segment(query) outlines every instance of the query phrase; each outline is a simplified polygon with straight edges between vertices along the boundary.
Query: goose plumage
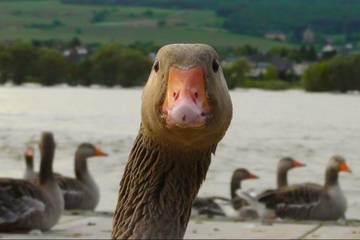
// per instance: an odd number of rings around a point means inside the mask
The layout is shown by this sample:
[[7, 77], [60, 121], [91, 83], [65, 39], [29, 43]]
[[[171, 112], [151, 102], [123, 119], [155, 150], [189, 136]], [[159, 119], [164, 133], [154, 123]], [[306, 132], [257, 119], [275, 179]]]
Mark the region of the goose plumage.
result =
[[[75, 153], [74, 167], [75, 171], [75, 178], [64, 176], [58, 173], [55, 173], [55, 178], [63, 194], [66, 210], [94, 210], [98, 204], [100, 197], [100, 192], [97, 184], [88, 169], [87, 163], [87, 159], [91, 157], [100, 157], [107, 156], [107, 154], [99, 148], [90, 143], [81, 143], [78, 147]], [[33, 171], [33, 152], [28, 148], [25, 155], [26, 162], [26, 166], [25, 178], [31, 181], [36, 181], [38, 174]]]
[[55, 147], [55, 142], [52, 134], [48, 132], [44, 132], [42, 135], [40, 147], [41, 159], [39, 179], [38, 183], [33, 183], [25, 180], [6, 178], [0, 178], [0, 232], [6, 232], [29, 231], [35, 229], [46, 231], [56, 224], [60, 218], [64, 208], [64, 204], [61, 192], [56, 181], [55, 180], [52, 169]]
[[276, 190], [272, 192], [265, 193], [264, 195], [259, 197], [259, 201], [265, 203], [268, 208], [274, 209], [277, 216], [281, 218], [289, 218], [299, 220], [337, 220], [341, 218], [345, 218], [345, 213], [347, 209], [347, 203], [346, 198], [340, 187], [338, 180], [338, 175], [340, 171], [350, 172], [350, 169], [347, 164], [345, 159], [342, 156], [336, 155], [330, 159], [325, 172], [325, 183], [323, 186], [316, 184], [309, 183], [293, 185]]

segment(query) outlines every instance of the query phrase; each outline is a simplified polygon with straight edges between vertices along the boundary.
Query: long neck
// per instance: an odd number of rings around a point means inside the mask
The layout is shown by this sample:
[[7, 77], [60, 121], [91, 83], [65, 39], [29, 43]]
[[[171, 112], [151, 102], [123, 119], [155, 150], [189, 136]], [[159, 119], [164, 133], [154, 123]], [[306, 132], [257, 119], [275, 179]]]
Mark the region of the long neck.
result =
[[240, 189], [241, 189], [241, 181], [238, 179], [237, 179], [233, 176], [231, 180], [230, 191], [231, 189], [231, 199], [233, 199], [237, 197], [239, 196], [236, 193], [237, 190]]
[[53, 167], [54, 149], [53, 147], [44, 147], [42, 151], [40, 165], [40, 169], [39, 176], [40, 184], [42, 184], [53, 181], [54, 179], [53, 171]]
[[32, 156], [25, 156], [26, 166], [27, 169], [29, 170], [33, 170], [34, 167], [33, 158]]
[[185, 232], [191, 210], [192, 203], [198, 192], [199, 188], [205, 177], [210, 163], [211, 153], [211, 148], [204, 151], [189, 151], [171, 150], [157, 144], [152, 140], [142, 134], [141, 129], [132, 150], [120, 184], [119, 199], [114, 217], [113, 228], [113, 238], [119, 239], [134, 238], [182, 238]]
[[325, 187], [328, 188], [334, 186], [338, 184], [338, 171], [336, 169], [329, 167], [331, 168], [327, 168], [325, 175]]
[[74, 160], [75, 168], [75, 174], [77, 179], [81, 181], [85, 181], [89, 179], [87, 178], [91, 178], [91, 176], [88, 171], [87, 162], [87, 156], [82, 153], [82, 152], [78, 150], [75, 154], [75, 162]]
[[284, 187], [288, 185], [287, 174], [288, 170], [282, 167], [280, 167], [278, 168], [277, 177], [277, 188], [279, 188]]

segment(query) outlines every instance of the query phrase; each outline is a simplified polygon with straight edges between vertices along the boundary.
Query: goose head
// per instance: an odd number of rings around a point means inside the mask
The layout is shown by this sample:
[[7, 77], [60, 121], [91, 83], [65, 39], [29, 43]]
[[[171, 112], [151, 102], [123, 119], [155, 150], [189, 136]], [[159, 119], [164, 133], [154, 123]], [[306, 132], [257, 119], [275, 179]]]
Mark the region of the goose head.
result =
[[304, 167], [307, 166], [303, 163], [299, 161], [294, 159], [291, 157], [285, 157], [281, 159], [280, 158], [278, 165], [278, 170], [281, 171], [287, 171], [291, 169], [300, 167]]
[[90, 143], [82, 143], [82, 144], [78, 146], [76, 153], [77, 154], [78, 154], [85, 158], [96, 157], [104, 157], [109, 155], [106, 153], [101, 149], [97, 147]]
[[241, 183], [243, 180], [254, 179], [258, 179], [259, 177], [251, 172], [244, 168], [237, 168], [233, 173], [231, 181], [231, 193], [232, 195], [235, 194], [235, 191], [241, 188]]
[[232, 106], [226, 83], [220, 64], [219, 56], [213, 48], [204, 44], [171, 44], [163, 47], [158, 51], [148, 80], [143, 92], [142, 101], [142, 125], [147, 135], [151, 136], [163, 144], [170, 144], [174, 146], [193, 148], [209, 147], [218, 143], [224, 135], [230, 123], [232, 115]]
[[331, 157], [328, 163], [325, 174], [325, 186], [328, 187], [337, 186], [338, 184], [338, 178], [339, 172], [346, 172], [351, 173], [351, 170], [348, 165], [344, 157], [339, 155], [335, 155]]
[[25, 150], [24, 155], [26, 162], [27, 167], [32, 168], [33, 168], [34, 151], [34, 148], [31, 146], [27, 146]]
[[332, 169], [333, 171], [342, 172], [346, 172], [351, 173], [351, 170], [348, 165], [344, 157], [339, 155], [334, 155], [334, 156], [330, 158], [328, 165], [328, 169]]

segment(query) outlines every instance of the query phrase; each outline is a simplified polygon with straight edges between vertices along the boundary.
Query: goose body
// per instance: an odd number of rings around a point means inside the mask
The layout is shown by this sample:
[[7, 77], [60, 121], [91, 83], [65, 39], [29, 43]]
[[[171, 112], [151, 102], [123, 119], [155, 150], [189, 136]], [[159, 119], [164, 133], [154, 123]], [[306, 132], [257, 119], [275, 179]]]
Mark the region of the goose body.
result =
[[326, 170], [325, 179], [325, 184], [321, 186], [317, 184], [300, 184], [282, 188], [265, 194], [259, 198], [260, 201], [265, 203], [268, 208], [274, 209], [277, 216], [281, 218], [289, 218], [299, 220], [337, 220], [341, 218], [345, 218], [345, 213], [347, 209], [347, 201], [338, 183], [338, 175], [339, 171], [350, 171], [344, 158], [340, 156], [333, 156], [330, 160]]
[[39, 181], [37, 184], [27, 181], [18, 179], [2, 178], [0, 180], [0, 232], [6, 232], [29, 231], [35, 229], [44, 231], [48, 230], [57, 223], [63, 211], [64, 207], [63, 199], [59, 188], [54, 178], [52, 171], [52, 163], [54, 155], [55, 142], [51, 133], [43, 133], [41, 145], [41, 161]]
[[[88, 170], [87, 164], [87, 160], [89, 157], [108, 156], [103, 151], [93, 145], [89, 143], [82, 143], [78, 148], [75, 154], [75, 161], [74, 159], [75, 167], [75, 172], [76, 178], [67, 177], [57, 173], [55, 173], [55, 178], [62, 192], [65, 204], [65, 210], [72, 210], [76, 209], [81, 210], [94, 210], [98, 204], [100, 197], [100, 193], [99, 188], [92, 176]], [[28, 164], [31, 155], [29, 153], [26, 158], [27, 160], [27, 166], [25, 176], [28, 180], [34, 180], [34, 175], [36, 180], [37, 174], [33, 171], [32, 164]]]
[[165, 46], [158, 51], [151, 73], [143, 91], [142, 100], [142, 119], [140, 129], [129, 157], [120, 185], [118, 202], [114, 216], [112, 238], [117, 239], [150, 239], [176, 239], [183, 238], [190, 215], [192, 204], [205, 177], [211, 160], [211, 154], [215, 152], [218, 143], [224, 135], [230, 123], [232, 115], [232, 106], [226, 83], [219, 65], [219, 58], [215, 50], [208, 45], [200, 44], [174, 44]]

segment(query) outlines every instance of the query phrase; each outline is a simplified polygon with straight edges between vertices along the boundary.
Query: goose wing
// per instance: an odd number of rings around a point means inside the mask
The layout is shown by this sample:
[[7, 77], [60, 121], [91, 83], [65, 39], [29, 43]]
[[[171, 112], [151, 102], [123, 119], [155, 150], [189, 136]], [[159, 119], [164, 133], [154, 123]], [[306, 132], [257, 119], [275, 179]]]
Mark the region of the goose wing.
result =
[[308, 219], [317, 220], [322, 213], [326, 211], [327, 201], [328, 196], [321, 185], [314, 184], [310, 183], [305, 183], [307, 184], [294, 185], [276, 190], [270, 191], [265, 192], [262, 196], [259, 197], [259, 201], [265, 203], [267, 208], [274, 209], [278, 217], [283, 218], [289, 218], [301, 220], [306, 220]]
[[192, 207], [194, 209], [197, 211], [198, 215], [218, 216], [225, 216], [225, 214], [223, 210], [220, 206], [220, 205], [215, 202], [215, 199], [211, 198], [205, 198], [207, 197], [201, 198], [199, 197], [194, 200]]
[[293, 185], [274, 190], [267, 190], [257, 197], [259, 201], [265, 203], [267, 207], [272, 209], [279, 204], [308, 204], [316, 202], [319, 200], [323, 193], [323, 188], [321, 185], [310, 183], [301, 184]]
[[82, 201], [83, 201], [84, 195], [84, 190], [85, 192], [84, 186], [81, 182], [76, 179], [59, 175], [58, 176], [57, 174], [56, 179], [63, 194], [65, 202], [65, 207], [66, 209], [68, 205], [72, 203], [78, 203]]
[[0, 225], [15, 223], [22, 220], [32, 216], [34, 214], [42, 214], [45, 210], [45, 201], [46, 197], [40, 188], [33, 184], [27, 181], [14, 179], [0, 179]]

